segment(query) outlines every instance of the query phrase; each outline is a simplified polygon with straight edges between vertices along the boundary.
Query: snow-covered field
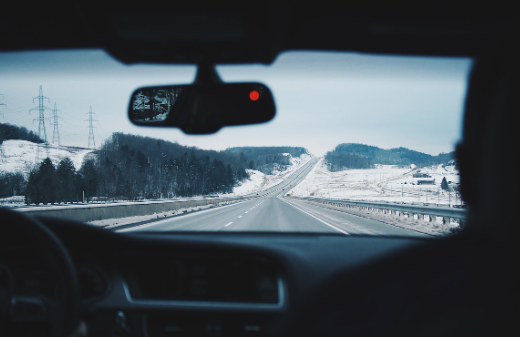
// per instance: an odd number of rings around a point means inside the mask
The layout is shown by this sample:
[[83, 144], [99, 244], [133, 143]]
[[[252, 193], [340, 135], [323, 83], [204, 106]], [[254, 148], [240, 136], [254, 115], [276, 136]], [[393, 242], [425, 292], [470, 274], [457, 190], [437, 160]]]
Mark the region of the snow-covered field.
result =
[[[8, 140], [3, 142], [2, 147], [3, 154], [0, 160], [0, 173], [13, 172], [21, 172], [25, 175], [28, 175], [32, 168], [38, 165], [44, 158], [49, 157], [55, 166], [65, 157], [69, 157], [73, 162], [76, 169], [80, 168], [85, 156], [93, 151], [92, 149], [79, 148], [75, 147], [58, 146], [50, 144], [38, 144], [23, 140]], [[36, 164], [36, 152], [39, 147], [39, 162]]]
[[240, 185], [234, 188], [232, 195], [245, 195], [269, 188], [278, 184], [300, 167], [306, 163], [312, 158], [310, 155], [304, 154], [297, 158], [292, 157], [288, 152], [286, 155], [291, 156], [291, 161], [292, 165], [285, 171], [275, 171], [272, 175], [268, 175], [256, 170], [247, 170], [250, 175], [250, 179], [244, 182]]
[[[454, 191], [448, 192], [441, 189], [441, 183], [444, 177], [451, 182], [450, 186], [457, 186], [459, 182], [459, 175], [454, 166], [437, 166], [422, 168], [418, 168], [414, 166], [377, 165], [372, 169], [352, 169], [336, 172], [330, 172], [326, 167], [323, 159], [320, 159], [310, 173], [300, 184], [293, 188], [294, 196], [339, 199], [347, 199], [364, 201], [417, 204], [438, 204], [442, 206], [457, 205], [461, 204], [460, 196]], [[449, 223], [443, 224], [441, 219], [435, 219], [431, 221], [403, 216], [398, 217], [393, 215], [350, 208], [348, 212], [401, 227], [407, 228], [434, 235], [447, 235], [458, 229], [459, 225], [454, 219]], [[434, 185], [417, 185], [417, 180], [412, 174], [420, 172], [430, 175], [435, 181]]]
[[[444, 166], [440, 165], [426, 168], [417, 168], [413, 166], [379, 165], [372, 169], [352, 169], [336, 172], [329, 172], [325, 166], [323, 159], [320, 160], [303, 181], [293, 189], [295, 196], [340, 199], [349, 199], [369, 201], [408, 203], [431, 203], [451, 205], [460, 204], [460, 196], [454, 191], [448, 192], [441, 189], [441, 183], [444, 177], [452, 182], [451, 186], [456, 186], [459, 182], [459, 175], [454, 166]], [[419, 171], [429, 175], [436, 180], [434, 185], [417, 185], [417, 179], [412, 176]]]

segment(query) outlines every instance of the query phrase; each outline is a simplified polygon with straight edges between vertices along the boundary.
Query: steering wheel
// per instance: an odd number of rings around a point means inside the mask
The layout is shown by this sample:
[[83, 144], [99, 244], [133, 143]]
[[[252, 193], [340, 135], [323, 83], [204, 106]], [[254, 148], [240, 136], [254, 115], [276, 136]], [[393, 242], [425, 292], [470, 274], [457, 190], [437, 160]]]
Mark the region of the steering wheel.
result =
[[[69, 335], [77, 325], [79, 314], [79, 287], [74, 266], [68, 253], [60, 241], [41, 221], [18, 212], [6, 209], [0, 208], [0, 272], [0, 336], [10, 336], [27, 335], [34, 332], [39, 336], [43, 333], [48, 336], [55, 337]], [[35, 249], [42, 267], [49, 277], [50, 290], [45, 294], [20, 294], [16, 292], [17, 287], [16, 283], [22, 281], [13, 277], [9, 269], [9, 261], [15, 261], [20, 258], [15, 250], [5, 250], [6, 246], [13, 246], [12, 241], [21, 239], [27, 245]]]

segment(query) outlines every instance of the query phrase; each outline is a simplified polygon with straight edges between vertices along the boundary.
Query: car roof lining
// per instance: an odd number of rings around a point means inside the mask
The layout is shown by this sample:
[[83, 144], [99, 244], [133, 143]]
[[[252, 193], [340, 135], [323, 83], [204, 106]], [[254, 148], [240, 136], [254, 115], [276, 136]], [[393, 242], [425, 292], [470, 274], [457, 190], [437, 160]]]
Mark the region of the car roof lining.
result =
[[83, 48], [103, 48], [121, 61], [127, 63], [173, 63], [190, 64], [205, 63], [216, 64], [257, 63], [270, 64], [280, 52], [295, 50], [348, 51], [387, 54], [445, 56], [474, 56], [485, 52], [497, 37], [511, 39], [510, 35], [517, 31], [517, 12], [510, 2], [500, 1], [470, 2], [466, 0], [437, 2], [425, 10], [423, 4], [402, 0], [390, 3], [380, 0], [346, 5], [324, 0], [317, 6], [315, 2], [299, 1], [268, 1], [257, 6], [245, 6], [243, 2], [229, 1], [218, 3], [198, 0], [182, 5], [147, 3], [146, 9], [123, 8], [115, 5], [103, 4], [103, 10], [95, 6], [84, 7], [80, 4], [62, 5], [42, 4], [23, 11], [12, 11], [0, 21], [0, 32], [4, 38], [0, 47], [0, 51]]

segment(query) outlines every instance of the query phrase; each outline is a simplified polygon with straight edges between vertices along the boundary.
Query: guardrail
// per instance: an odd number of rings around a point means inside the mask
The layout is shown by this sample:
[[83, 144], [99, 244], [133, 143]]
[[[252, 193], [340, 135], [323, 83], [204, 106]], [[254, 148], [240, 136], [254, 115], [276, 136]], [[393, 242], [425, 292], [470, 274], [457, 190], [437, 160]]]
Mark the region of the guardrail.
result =
[[169, 211], [173, 211], [185, 208], [190, 208], [209, 205], [215, 205], [223, 203], [232, 203], [251, 199], [244, 197], [237, 197], [229, 198], [222, 198], [198, 199], [186, 200], [164, 201], [132, 202], [127, 203], [105, 204], [77, 205], [54, 206], [33, 208], [22, 208], [16, 210], [29, 214], [39, 216], [47, 216], [72, 219], [83, 222], [108, 219], [134, 216], [149, 215]]
[[443, 223], [449, 222], [451, 218], [456, 219], [461, 223], [466, 219], [467, 213], [467, 209], [457, 208], [448, 208], [432, 206], [411, 205], [401, 204], [381, 203], [346, 200], [327, 199], [306, 197], [290, 197], [292, 198], [326, 204], [336, 207], [343, 208], [347, 208], [356, 207], [360, 209], [371, 211], [381, 211], [399, 216], [407, 214], [409, 216], [413, 217], [417, 216], [418, 219], [424, 219], [427, 215], [429, 221], [433, 221], [433, 219], [438, 217], [442, 218]]

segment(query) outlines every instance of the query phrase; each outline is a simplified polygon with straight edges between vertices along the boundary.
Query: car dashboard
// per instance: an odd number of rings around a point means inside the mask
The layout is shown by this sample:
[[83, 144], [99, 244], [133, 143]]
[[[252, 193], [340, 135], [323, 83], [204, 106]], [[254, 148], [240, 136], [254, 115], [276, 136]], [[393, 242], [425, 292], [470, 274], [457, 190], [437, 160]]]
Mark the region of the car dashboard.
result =
[[[73, 221], [51, 218], [40, 218], [58, 237], [72, 258], [79, 281], [81, 302], [80, 317], [86, 323], [90, 336], [261, 336], [273, 333], [289, 314], [305, 300], [306, 294], [341, 272], [354, 269], [378, 258], [422, 244], [430, 239], [297, 233], [272, 233], [248, 232], [230, 233], [208, 232], [118, 233]], [[46, 294], [48, 286], [46, 271], [38, 268], [37, 256], [28, 243], [24, 244], [14, 239], [10, 248], [18, 251], [14, 258], [7, 262], [18, 295]]]

